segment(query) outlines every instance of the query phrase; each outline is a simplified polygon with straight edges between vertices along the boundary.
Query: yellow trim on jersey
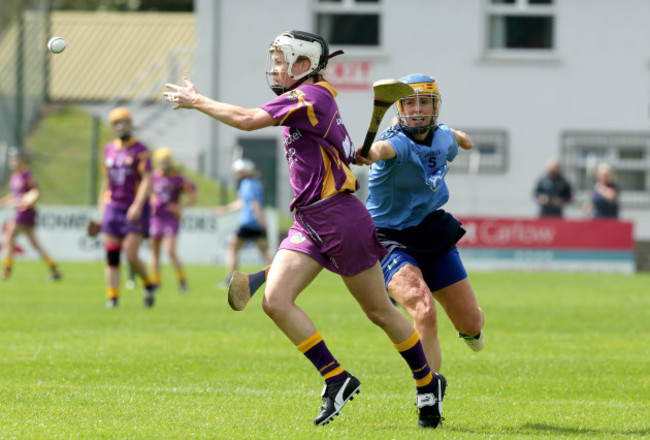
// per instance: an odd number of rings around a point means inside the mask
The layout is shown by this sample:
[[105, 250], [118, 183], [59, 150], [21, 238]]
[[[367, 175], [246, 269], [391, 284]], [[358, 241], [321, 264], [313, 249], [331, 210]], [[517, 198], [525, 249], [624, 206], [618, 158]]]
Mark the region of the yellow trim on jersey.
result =
[[134, 145], [137, 141], [136, 137], [131, 136], [125, 144], [120, 138], [115, 139], [115, 145], [118, 150], [124, 148], [124, 147], [128, 148]]
[[336, 98], [338, 93], [337, 92], [333, 86], [329, 83], [325, 81], [319, 81], [321, 82], [317, 82], [315, 85], [323, 87], [327, 89], [331, 93], [334, 98]]
[[302, 107], [306, 107], [308, 117], [312, 126], [316, 126], [318, 124], [318, 120], [316, 117], [314, 109], [312, 104], [308, 102], [303, 98], [304, 94], [301, 90], [297, 90], [289, 93], [296, 98], [298, 102], [297, 105], [292, 108], [279, 123], [279, 125], [284, 125], [284, 121], [294, 112], [302, 108]]
[[419, 340], [420, 340], [419, 335], [415, 329], [413, 333], [406, 341], [405, 341], [401, 343], [394, 343], [394, 347], [400, 352], [403, 352], [410, 349], [416, 345]]
[[325, 171], [325, 175], [323, 179], [323, 184], [321, 192], [321, 199], [324, 199], [340, 192], [349, 191], [354, 192], [356, 189], [356, 178], [349, 168], [342, 162], [338, 156], [338, 152], [333, 158], [338, 169], [343, 167], [346, 175], [346, 180], [341, 188], [337, 189], [336, 184], [332, 170], [332, 161], [330, 158], [332, 155], [330, 151], [321, 145], [320, 145]]
[[308, 338], [306, 339], [302, 342], [297, 345], [297, 349], [303, 353], [303, 354], [323, 340], [322, 337], [319, 332], [316, 332]]
[[324, 139], [326, 139], [329, 132], [336, 120], [337, 120], [338, 110], [334, 113], [334, 114], [326, 131], [324, 135], [323, 136]]

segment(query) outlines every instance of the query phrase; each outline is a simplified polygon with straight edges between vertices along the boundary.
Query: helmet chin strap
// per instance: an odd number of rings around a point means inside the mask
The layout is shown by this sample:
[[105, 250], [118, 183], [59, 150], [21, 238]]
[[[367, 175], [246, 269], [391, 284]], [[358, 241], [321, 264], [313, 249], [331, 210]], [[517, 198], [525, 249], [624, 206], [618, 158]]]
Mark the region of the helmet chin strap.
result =
[[318, 72], [322, 71], [326, 67], [329, 60], [330, 59], [336, 56], [344, 54], [343, 50], [337, 50], [324, 59], [319, 65], [317, 69], [311, 74], [301, 78], [288, 88], [280, 87], [272, 87], [272, 89], [278, 96], [289, 91], [293, 90], [302, 84], [308, 79], [314, 76]]

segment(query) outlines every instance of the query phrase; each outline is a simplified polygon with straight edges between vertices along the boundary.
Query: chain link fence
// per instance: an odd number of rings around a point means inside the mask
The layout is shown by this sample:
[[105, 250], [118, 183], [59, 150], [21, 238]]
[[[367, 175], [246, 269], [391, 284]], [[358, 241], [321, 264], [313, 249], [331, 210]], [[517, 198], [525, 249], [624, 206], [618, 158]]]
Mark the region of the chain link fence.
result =
[[22, 149], [24, 137], [38, 119], [41, 107], [48, 95], [48, 61], [46, 44], [49, 32], [49, 14], [50, 4], [49, 0], [1, 0], [0, 5], [0, 182], [5, 181], [7, 172], [6, 161], [7, 152], [12, 148]]

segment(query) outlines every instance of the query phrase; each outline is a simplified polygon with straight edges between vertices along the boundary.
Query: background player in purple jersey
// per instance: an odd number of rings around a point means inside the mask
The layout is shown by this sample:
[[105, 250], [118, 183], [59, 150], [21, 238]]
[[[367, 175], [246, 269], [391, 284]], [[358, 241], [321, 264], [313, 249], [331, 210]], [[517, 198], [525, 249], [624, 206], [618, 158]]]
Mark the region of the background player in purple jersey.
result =
[[239, 227], [229, 242], [226, 267], [227, 275], [223, 284], [226, 288], [230, 282], [232, 275], [238, 266], [238, 253], [249, 241], [253, 241], [268, 265], [272, 259], [268, 252], [268, 242], [266, 232], [266, 220], [264, 214], [264, 196], [263, 185], [255, 169], [254, 162], [249, 159], [237, 159], [231, 167], [238, 180], [238, 199], [227, 205], [215, 208], [215, 215], [222, 215], [229, 212], [240, 210]]
[[249, 109], [220, 102], [199, 94], [195, 85], [185, 78], [185, 87], [167, 84], [170, 91], [164, 93], [165, 99], [176, 102], [174, 109], [185, 108], [198, 110], [223, 123], [242, 130], [255, 130], [271, 126], [284, 125], [284, 143], [294, 197], [290, 205], [296, 220], [275, 256], [268, 275], [268, 282], [263, 302], [263, 309], [284, 333], [313, 364], [325, 380], [322, 409], [313, 422], [318, 425], [327, 424], [360, 389], [360, 381], [343, 369], [330, 351], [308, 315], [295, 304], [297, 297], [324, 268], [340, 275], [349, 290], [369, 319], [384, 330], [411, 369], [416, 386], [420, 426], [436, 428], [441, 422], [442, 401], [447, 380], [441, 375], [431, 373], [418, 335], [408, 319], [388, 301], [378, 259], [386, 253], [378, 240], [373, 223], [366, 208], [352, 193], [358, 189], [358, 183], [348, 165], [354, 160], [355, 152], [335, 101], [336, 90], [321, 77], [329, 59], [340, 52], [330, 55], [325, 41], [318, 35], [300, 31], [290, 31], [278, 35], [269, 46], [267, 76], [270, 88], [279, 96], [258, 108]]
[[5, 231], [5, 246], [6, 250], [4, 258], [1, 279], [5, 280], [10, 277], [13, 265], [13, 257], [15, 250], [15, 241], [20, 234], [24, 234], [28, 239], [30, 243], [46, 263], [50, 271], [50, 280], [57, 280], [61, 278], [61, 274], [58, 269], [55, 262], [44, 249], [39, 242], [35, 234], [37, 213], [34, 206], [40, 195], [40, 189], [29, 168], [25, 153], [15, 149], [9, 156], [9, 165], [12, 172], [10, 179], [10, 185], [11, 193], [0, 199], [0, 206], [15, 206], [16, 213], [14, 219], [8, 223]]
[[[171, 151], [167, 148], [159, 148], [154, 154], [154, 160], [155, 168], [153, 172], [153, 179], [151, 201], [152, 212], [150, 224], [150, 241], [152, 252], [152, 280], [156, 285], [160, 286], [160, 255], [161, 245], [164, 245], [176, 271], [180, 293], [186, 293], [188, 288], [182, 264], [176, 252], [176, 246], [182, 210], [196, 203], [197, 197], [196, 186], [173, 167]], [[183, 201], [181, 201], [182, 194], [186, 194]]]
[[102, 218], [101, 224], [107, 256], [106, 279], [107, 284], [108, 308], [113, 308], [118, 305], [120, 277], [120, 255], [122, 247], [129, 264], [137, 275], [142, 279], [145, 287], [144, 306], [149, 307], [153, 306], [156, 286], [148, 277], [146, 266], [139, 258], [138, 253], [140, 245], [149, 232], [150, 206], [148, 200], [152, 184], [151, 163], [148, 149], [132, 135], [132, 120], [130, 112], [125, 108], [116, 108], [109, 114], [109, 119], [117, 138], [107, 144], [104, 150], [104, 157], [103, 169], [105, 178], [100, 192], [99, 207]]

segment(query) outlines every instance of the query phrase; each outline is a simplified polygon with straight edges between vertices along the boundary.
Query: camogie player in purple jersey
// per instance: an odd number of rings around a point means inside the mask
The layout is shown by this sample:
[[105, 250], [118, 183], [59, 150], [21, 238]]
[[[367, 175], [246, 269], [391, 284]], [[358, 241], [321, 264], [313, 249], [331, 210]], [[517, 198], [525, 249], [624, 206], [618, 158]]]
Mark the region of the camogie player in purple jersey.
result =
[[21, 234], [25, 234], [33, 248], [38, 252], [49, 268], [51, 281], [61, 279], [61, 274], [57, 268], [56, 264], [40, 244], [35, 234], [37, 213], [34, 206], [40, 195], [40, 189], [28, 167], [27, 160], [23, 152], [16, 150], [9, 154], [9, 165], [12, 172], [10, 179], [10, 185], [11, 193], [0, 199], [0, 206], [14, 206], [16, 211], [13, 221], [9, 222], [5, 231], [5, 244], [6, 250], [3, 262], [3, 269], [0, 277], [3, 281], [10, 277], [12, 271], [16, 237]]
[[317, 426], [327, 424], [359, 390], [361, 382], [342, 367], [330, 351], [310, 318], [295, 302], [298, 296], [315, 278], [325, 268], [341, 276], [348, 289], [371, 321], [383, 329], [411, 369], [417, 392], [416, 403], [419, 410], [419, 426], [435, 428], [440, 424], [446, 378], [430, 370], [418, 335], [409, 320], [389, 301], [379, 260], [386, 252], [378, 240], [373, 222], [363, 203], [352, 194], [359, 186], [349, 167], [355, 156], [355, 151], [335, 101], [337, 91], [321, 76], [329, 59], [341, 52], [330, 55], [323, 37], [303, 31], [290, 31], [278, 35], [269, 46], [267, 76], [269, 86], [279, 96], [258, 108], [249, 109], [217, 101], [199, 94], [195, 85], [185, 78], [185, 86], [166, 84], [170, 91], [164, 93], [164, 98], [177, 104], [172, 108], [196, 109], [221, 122], [235, 128], [250, 131], [272, 126], [284, 126], [284, 145], [294, 197], [290, 205], [295, 221], [286, 239], [282, 242], [270, 268], [263, 303], [264, 311], [290, 340], [313, 364], [325, 381], [322, 407], [314, 422]]
[[156, 285], [148, 277], [146, 266], [139, 258], [138, 251], [143, 239], [148, 237], [149, 229], [150, 206], [148, 200], [151, 187], [151, 163], [148, 148], [132, 135], [132, 120], [130, 112], [125, 108], [116, 108], [109, 114], [109, 119], [117, 138], [106, 145], [104, 152], [103, 172], [105, 177], [100, 194], [99, 207], [102, 216], [101, 227], [104, 237], [107, 259], [106, 276], [108, 301], [107, 308], [113, 308], [118, 305], [120, 277], [120, 255], [122, 247], [129, 264], [137, 275], [141, 277], [145, 286], [144, 307], [153, 307]]
[[[160, 286], [160, 257], [161, 245], [164, 245], [176, 271], [180, 293], [186, 293], [188, 289], [183, 267], [176, 253], [176, 246], [182, 210], [194, 204], [197, 199], [196, 189], [195, 185], [176, 170], [172, 165], [172, 158], [171, 151], [167, 148], [159, 148], [154, 154], [154, 165], [151, 203], [152, 213], [150, 223], [150, 242], [152, 250], [152, 280], [156, 285]], [[187, 195], [182, 203], [180, 199], [183, 194]]]

